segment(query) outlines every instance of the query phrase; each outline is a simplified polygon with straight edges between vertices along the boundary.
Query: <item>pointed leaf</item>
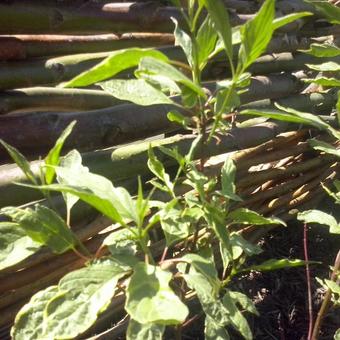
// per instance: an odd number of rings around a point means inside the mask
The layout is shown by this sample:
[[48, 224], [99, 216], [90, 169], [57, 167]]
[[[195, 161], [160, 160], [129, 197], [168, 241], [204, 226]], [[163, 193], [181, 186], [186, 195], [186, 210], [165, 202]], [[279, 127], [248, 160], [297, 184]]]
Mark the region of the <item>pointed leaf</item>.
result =
[[58, 292], [58, 286], [52, 286], [40, 291], [32, 296], [29, 302], [23, 306], [17, 315], [13, 326], [11, 330], [11, 335], [13, 339], [18, 340], [29, 340], [44, 339], [44, 326], [43, 322], [44, 318], [44, 312], [47, 304]]
[[178, 22], [175, 18], [171, 18], [175, 25], [174, 35], [175, 37], [175, 46], [180, 46], [183, 50], [186, 56], [188, 62], [191, 67], [193, 67], [193, 48], [191, 39], [189, 35], [179, 27]]
[[17, 165], [23, 172], [29, 181], [30, 181], [34, 184], [38, 184], [37, 180], [33, 172], [30, 167], [30, 164], [24, 156], [15, 148], [6, 143], [2, 140], [0, 138], [0, 142], [7, 151], [11, 157]]
[[252, 340], [253, 338], [251, 330], [246, 319], [242, 314], [237, 307], [235, 303], [238, 299], [235, 302], [233, 295], [230, 295], [228, 290], [227, 290], [223, 298], [223, 303], [224, 305], [228, 310], [231, 323], [234, 329], [238, 331], [242, 335], [244, 339], [248, 340]]
[[217, 323], [216, 323], [214, 319], [207, 315], [206, 314], [205, 321], [205, 331], [204, 329], [205, 340], [229, 340], [230, 338], [228, 333], [224, 326], [221, 326]]
[[273, 21], [273, 26], [274, 30], [275, 30], [292, 22], [303, 17], [310, 16], [314, 14], [310, 12], [299, 12], [297, 13], [293, 13], [277, 18], [276, 17]]
[[329, 226], [329, 229], [330, 233], [339, 234], [340, 234], [340, 225], [332, 215], [326, 213], [319, 210], [313, 209], [315, 210], [308, 210], [297, 214], [297, 219], [304, 222], [305, 223], [316, 223]]
[[198, 30], [196, 38], [198, 47], [199, 45], [198, 54], [198, 63], [200, 70], [203, 70], [209, 58], [210, 54], [214, 51], [216, 44], [218, 36], [211, 19], [208, 14]]
[[64, 87], [76, 87], [87, 86], [109, 78], [127, 69], [137, 66], [142, 58], [148, 56], [159, 59], [165, 61], [169, 59], [161, 52], [156, 50], [136, 48], [129, 48], [131, 49], [126, 49], [115, 51], [101, 62], [89, 70], [82, 73], [77, 76], [65, 84]]
[[97, 320], [98, 315], [104, 311], [108, 306], [115, 292], [115, 288], [119, 279], [127, 274], [130, 268], [119, 265], [113, 260], [109, 258], [104, 258], [90, 263], [87, 267], [74, 271], [68, 274], [61, 279], [58, 285], [59, 293], [52, 298], [48, 303], [45, 309], [44, 315], [45, 331], [51, 338], [64, 339], [73, 339], [86, 330]]
[[327, 1], [309, 0], [304, 0], [309, 3], [310, 3], [316, 7], [318, 11], [320, 11], [327, 20], [332, 23], [336, 24], [340, 24], [340, 8], [334, 5]]
[[310, 69], [322, 72], [336, 72], [340, 71], [340, 64], [332, 61], [328, 61], [330, 62], [327, 62], [319, 64], [306, 64]]
[[313, 149], [321, 151], [326, 153], [329, 154], [335, 155], [335, 156], [340, 158], [340, 149], [338, 149], [332, 145], [325, 142], [314, 139], [312, 139], [308, 141], [309, 143], [313, 148]]
[[319, 77], [320, 78], [304, 79], [303, 80], [304, 82], [309, 83], [314, 83], [322, 86], [335, 87], [340, 87], [340, 80], [335, 78]]
[[[240, 270], [240, 272], [251, 271], [251, 270], [260, 271], [269, 271], [288, 268], [296, 267], [301, 266], [305, 266], [306, 262], [302, 260], [296, 259], [291, 260], [287, 259], [271, 259], [261, 263], [263, 264], [255, 265], [251, 266], [251, 267]], [[308, 263], [317, 263], [311, 261]]]
[[237, 303], [245, 310], [258, 316], [259, 314], [252, 300], [248, 298], [245, 294], [241, 293], [242, 292], [232, 291], [228, 290], [228, 295], [233, 299], [235, 303]]
[[229, 15], [222, 1], [218, 0], [210, 1], [212, 0], [199, 0], [206, 7], [211, 18], [214, 26], [223, 43], [227, 56], [231, 65], [232, 65], [233, 52], [232, 45], [232, 32], [230, 23], [229, 19]]
[[275, 12], [275, 1], [271, 0], [266, 0], [257, 14], [254, 19], [250, 20], [244, 25], [241, 28], [241, 46], [239, 52], [239, 63], [238, 67], [239, 73], [243, 73], [266, 49], [271, 39], [274, 29], [273, 23]]
[[142, 324], [149, 323], [155, 323], [164, 325], [179, 324], [185, 320], [188, 314], [188, 308], [184, 305], [176, 294], [172, 290], [169, 286], [169, 282], [172, 277], [171, 273], [163, 270], [156, 266], [139, 263], [134, 268], [134, 272], [131, 278], [126, 292], [127, 298], [125, 308], [132, 319]]
[[63, 146], [67, 138], [71, 133], [73, 128], [76, 123], [76, 121], [72, 121], [65, 129], [57, 140], [54, 146], [49, 152], [44, 161], [45, 165], [48, 165], [45, 169], [45, 180], [46, 184], [50, 184], [53, 182], [55, 174], [55, 170], [53, 166], [55, 166], [59, 165], [60, 157], [60, 153]]
[[60, 254], [70, 249], [74, 249], [78, 242], [73, 233], [59, 215], [52, 210], [42, 205], [35, 205], [35, 210], [28, 208], [24, 209], [13, 207], [6, 207], [1, 209], [1, 213], [11, 218], [15, 222], [19, 224], [25, 231], [27, 235], [37, 242], [43, 245], [47, 245], [53, 251]]
[[103, 245], [107, 246], [110, 252], [113, 256], [120, 255], [127, 256], [136, 254], [137, 250], [136, 240], [134, 238], [134, 234], [130, 230], [125, 228], [125, 229], [116, 230], [110, 233], [103, 241]]
[[158, 104], [173, 104], [173, 101], [160, 90], [157, 89], [151, 85], [143, 79], [131, 79], [127, 80], [121, 79], [114, 79], [108, 81], [99, 83], [99, 86], [104, 90], [113, 96], [119, 99], [129, 101], [138, 105], [146, 106]]
[[10, 267], [20, 262], [31, 255], [38, 251], [41, 246], [42, 245], [32, 240], [21, 227], [17, 223], [7, 222], [0, 222], [0, 270]]
[[226, 197], [232, 200], [237, 201], [242, 201], [242, 200], [239, 196], [235, 194], [236, 190], [235, 181], [236, 171], [236, 167], [231, 157], [228, 157], [224, 163], [224, 164], [221, 171], [221, 182], [222, 188], [221, 193]]
[[163, 338], [163, 334], [165, 330], [165, 326], [153, 323], [141, 324], [136, 321], [132, 319], [130, 319], [130, 320], [127, 331], [126, 338], [128, 340], [162, 340]]
[[303, 52], [317, 57], [335, 57], [340, 55], [340, 48], [337, 46], [333, 44], [326, 43], [322, 44], [314, 43], [315, 44], [311, 44], [309, 49], [308, 50], [304, 50]]
[[[71, 150], [66, 156], [61, 159], [60, 163], [60, 167], [71, 169], [71, 170], [80, 174], [83, 172], [87, 172], [89, 171], [87, 167], [82, 166], [82, 159], [80, 153], [76, 150]], [[67, 210], [69, 212], [79, 199], [77, 196], [67, 193], [62, 193], [63, 196], [66, 204]], [[66, 184], [62, 177], [58, 176], [57, 175], [57, 180], [59, 184]]]
[[138, 77], [143, 77], [143, 74], [146, 74], [148, 76], [152, 76], [154, 75], [159, 76], [166, 77], [173, 81], [177, 82], [187, 87], [202, 97], [207, 98], [202, 88], [194, 84], [191, 80], [178, 70], [174, 67], [166, 62], [150, 57], [144, 57], [139, 64], [139, 67], [136, 73]]
[[254, 211], [244, 208], [239, 208], [229, 213], [228, 216], [232, 221], [232, 223], [248, 224], [257, 225], [265, 225], [280, 224], [286, 226], [285, 222], [275, 217], [269, 218], [263, 216]]

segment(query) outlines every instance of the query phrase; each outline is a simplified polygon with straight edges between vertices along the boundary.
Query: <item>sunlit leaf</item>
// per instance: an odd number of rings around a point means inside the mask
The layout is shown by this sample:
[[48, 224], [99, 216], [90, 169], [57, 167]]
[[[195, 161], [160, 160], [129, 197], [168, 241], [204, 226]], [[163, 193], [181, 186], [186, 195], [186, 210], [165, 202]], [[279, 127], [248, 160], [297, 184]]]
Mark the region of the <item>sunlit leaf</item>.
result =
[[198, 30], [196, 38], [197, 40], [197, 45], [199, 46], [198, 53], [198, 64], [200, 69], [203, 70], [209, 58], [210, 54], [214, 51], [216, 44], [218, 36], [211, 19], [209, 15], [207, 15], [203, 22]]
[[172, 290], [169, 286], [169, 282], [172, 278], [172, 274], [156, 266], [139, 263], [134, 267], [134, 271], [127, 288], [126, 294], [127, 296], [125, 308], [132, 319], [142, 324], [151, 323], [155, 323], [164, 325], [177, 324], [182, 323], [186, 318], [188, 314], [188, 308], [184, 305], [176, 294]]
[[235, 330], [236, 330], [242, 335], [244, 339], [248, 340], [252, 340], [253, 338], [251, 330], [246, 319], [239, 310], [236, 305], [236, 301], [239, 302], [239, 298], [235, 301], [234, 295], [230, 295], [229, 290], [227, 290], [222, 300], [224, 305], [228, 310], [231, 324]]
[[23, 209], [14, 207], [6, 207], [1, 209], [1, 213], [11, 218], [14, 222], [19, 224], [22, 229], [25, 230], [26, 234], [36, 242], [47, 246], [57, 253], [62, 253], [67, 250], [75, 248], [77, 244], [77, 240], [72, 232], [60, 216], [52, 210], [42, 205], [36, 204], [34, 210], [30, 208]]
[[110, 252], [113, 256], [118, 255], [135, 255], [137, 250], [136, 240], [135, 239], [135, 235], [130, 230], [125, 228], [125, 229], [116, 230], [110, 233], [103, 241], [103, 245], [107, 246]]
[[69, 273], [61, 279], [58, 285], [59, 292], [48, 303], [45, 309], [44, 314], [45, 332], [50, 337], [60, 339], [73, 339], [86, 330], [97, 320], [98, 315], [104, 311], [108, 306], [115, 292], [115, 288], [119, 279], [126, 275], [131, 268], [119, 265], [114, 261], [109, 258], [104, 258], [91, 263], [86, 267]]
[[335, 78], [319, 77], [317, 78], [307, 79], [303, 79], [304, 82], [309, 83], [314, 83], [322, 86], [335, 87], [340, 87], [340, 80]]
[[99, 83], [99, 86], [104, 90], [116, 98], [123, 100], [129, 101], [136, 104], [144, 106], [159, 104], [173, 104], [172, 100], [160, 90], [156, 88], [149, 84], [146, 80], [142, 79], [130, 79], [126, 80], [122, 79], [115, 79]]
[[163, 334], [166, 326], [153, 323], [141, 324], [136, 321], [132, 319], [130, 319], [126, 335], [126, 339], [129, 340], [162, 340], [163, 338]]
[[7, 222], [0, 222], [0, 270], [15, 265], [36, 252], [42, 245], [32, 240], [21, 227], [17, 223]]
[[321, 141], [314, 139], [312, 139], [307, 142], [313, 147], [313, 149], [324, 152], [328, 154], [330, 154], [335, 155], [335, 156], [340, 158], [340, 149], [335, 148], [334, 146], [330, 144], [323, 141]]
[[202, 97], [207, 98], [202, 88], [194, 84], [191, 80], [178, 70], [174, 67], [166, 62], [150, 57], [144, 57], [139, 64], [139, 67], [136, 73], [138, 77], [143, 77], [144, 74], [151, 76], [155, 75], [159, 77], [159, 76], [166, 77], [173, 81], [177, 82], [187, 87]]
[[131, 48], [129, 49], [125, 49], [112, 52], [112, 54], [101, 62], [89, 70], [82, 73], [77, 76], [65, 84], [64, 83], [64, 87], [76, 87], [87, 86], [96, 83], [114, 76], [120, 72], [138, 65], [142, 58], [148, 56], [159, 59], [165, 61], [169, 59], [161, 52], [156, 50], [136, 48]]
[[314, 43], [315, 44], [311, 44], [309, 49], [302, 52], [309, 54], [310, 54], [317, 57], [335, 57], [340, 55], [340, 48], [337, 46], [333, 44], [327, 43], [322, 44]]
[[334, 5], [327, 1], [321, 0], [322, 1], [314, 0], [304, 0], [307, 2], [315, 6], [328, 21], [335, 24], [340, 24], [340, 8]]
[[274, 27], [273, 23], [275, 12], [275, 2], [271, 0], [266, 0], [259, 11], [255, 17], [244, 24], [241, 28], [241, 44], [239, 52], [239, 63], [238, 67], [239, 73], [243, 73], [266, 49], [271, 39], [272, 35], [274, 31]]
[[292, 22], [303, 17], [310, 16], [314, 14], [310, 12], [299, 12], [297, 13], [293, 13], [277, 18], [276, 17], [273, 21], [273, 26], [274, 30], [275, 30]]
[[[64, 157], [60, 160], [60, 167], [71, 169], [73, 171], [78, 173], [79, 175], [84, 172], [88, 172], [89, 171], [87, 167], [82, 166], [82, 159], [80, 153], [76, 150], [72, 150]], [[67, 210], [69, 215], [72, 208], [76, 202], [80, 199], [76, 196], [68, 193], [62, 193], [63, 196], [66, 203]], [[66, 184], [68, 183], [64, 181], [63, 177], [57, 176], [57, 180], [59, 184]]]
[[45, 180], [46, 184], [50, 184], [54, 181], [55, 171], [54, 166], [58, 166], [60, 159], [60, 153], [63, 146], [67, 138], [71, 133], [75, 124], [76, 124], [76, 121], [72, 121], [66, 128], [62, 133], [51, 150], [49, 152], [44, 161], [45, 165], [48, 165], [45, 169]]
[[242, 201], [242, 199], [235, 193], [236, 191], [235, 181], [236, 171], [236, 167], [231, 157], [228, 157], [224, 163], [224, 164], [221, 170], [221, 182], [222, 188], [221, 193], [226, 197], [232, 200], [237, 201]]
[[[248, 268], [247, 268], [240, 270], [240, 272], [251, 271], [251, 270], [258, 271], [269, 271], [288, 268], [296, 267], [301, 266], [305, 266], [306, 262], [302, 260], [296, 259], [291, 260], [287, 259], [270, 259], [258, 265], [254, 265]], [[308, 263], [317, 263], [311, 261]]]
[[180, 46], [183, 50], [186, 56], [188, 62], [191, 67], [193, 67], [193, 48], [191, 39], [189, 35], [179, 27], [177, 20], [174, 18], [172, 18], [173, 23], [174, 21], [175, 27], [174, 33], [175, 39], [175, 46]]
[[222, 1], [218, 0], [210, 1], [212, 0], [199, 0], [201, 4], [203, 4], [207, 9], [210, 16], [212, 20], [213, 25], [223, 43], [227, 56], [231, 65], [233, 64], [233, 59], [232, 36], [232, 32], [230, 23], [229, 19], [229, 15]]
[[2, 140], [0, 138], [0, 142], [7, 151], [11, 157], [17, 165], [23, 172], [29, 181], [30, 181], [34, 184], [38, 184], [37, 180], [32, 170], [31, 169], [30, 164], [24, 156], [15, 148], [6, 143]]
[[23, 306], [17, 315], [13, 326], [11, 330], [11, 335], [14, 340], [30, 340], [43, 339], [43, 338], [47, 339], [44, 330], [44, 314], [46, 306], [52, 297], [53, 298], [58, 292], [58, 286], [52, 286], [40, 291], [32, 296], [29, 302]]
[[216, 323], [214, 319], [207, 315], [206, 314], [205, 321], [205, 331], [204, 329], [205, 340], [229, 340], [230, 338], [228, 333], [224, 326], [221, 326], [217, 323]]
[[285, 222], [279, 219], [274, 217], [269, 218], [261, 215], [254, 211], [244, 208], [239, 208], [229, 213], [228, 216], [232, 221], [232, 223], [248, 224], [257, 225], [265, 225], [280, 224], [286, 226]]
[[297, 218], [299, 220], [304, 222], [305, 223], [316, 223], [329, 226], [329, 229], [330, 233], [339, 234], [340, 234], [340, 225], [332, 215], [326, 213], [319, 210], [313, 209], [315, 210], [309, 210], [302, 212], [298, 213]]
[[328, 61], [330, 62], [327, 62], [319, 64], [306, 64], [310, 69], [322, 72], [336, 72], [340, 71], [340, 64], [332, 61]]

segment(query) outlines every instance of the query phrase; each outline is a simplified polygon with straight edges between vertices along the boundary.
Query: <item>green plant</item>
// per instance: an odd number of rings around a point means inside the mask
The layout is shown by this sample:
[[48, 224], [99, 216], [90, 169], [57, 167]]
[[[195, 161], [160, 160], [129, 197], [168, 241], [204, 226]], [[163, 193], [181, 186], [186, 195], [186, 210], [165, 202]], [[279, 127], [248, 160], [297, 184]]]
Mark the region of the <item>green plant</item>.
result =
[[[173, 62], [160, 51], [134, 48], [115, 52], [97, 66], [72, 80], [64, 86], [86, 86], [95, 82], [118, 99], [128, 100], [140, 105], [172, 104], [175, 109], [168, 114], [169, 119], [198, 135], [187, 155], [181, 155], [176, 149], [158, 148], [178, 162], [178, 172], [169, 174], [150, 145], [148, 165], [155, 178], [150, 182], [151, 188], [145, 196], [140, 179], [136, 198], [132, 197], [124, 188], [115, 186], [104, 177], [91, 173], [82, 163], [80, 155], [75, 149], [60, 159], [60, 150], [73, 125], [66, 130], [45, 159], [40, 178], [36, 178], [24, 157], [17, 150], [2, 142], [32, 183], [31, 187], [41, 190], [49, 200], [51, 191], [62, 192], [66, 204], [67, 216], [64, 222], [53, 208], [37, 204], [34, 208], [5, 207], [0, 212], [13, 220], [1, 226], [6, 236], [7, 248], [13, 260], [1, 265], [8, 266], [26, 257], [42, 245], [46, 245], [57, 254], [71, 249], [88, 262], [84, 268], [68, 273], [59, 283], [35, 294], [17, 315], [12, 332], [13, 339], [60, 338], [73, 338], [85, 332], [109, 306], [112, 298], [122, 290], [126, 295], [125, 309], [130, 318], [127, 339], [160, 339], [167, 326], [175, 326], [175, 335], [180, 338], [181, 326], [189, 314], [189, 290], [197, 295], [205, 315], [205, 335], [207, 339], [229, 339], [227, 327], [233, 327], [246, 339], [252, 339], [251, 329], [241, 311], [257, 312], [247, 296], [227, 288], [233, 277], [250, 270], [269, 270], [304, 265], [304, 260], [272, 260], [250, 268], [244, 265], [245, 257], [260, 253], [261, 249], [244, 239], [242, 231], [250, 225], [259, 226], [285, 223], [278, 219], [264, 217], [253, 211], [243, 208], [231, 211], [231, 202], [242, 200], [236, 193], [234, 181], [236, 169], [231, 157], [227, 158], [218, 176], [211, 175], [207, 170], [206, 161], [208, 156], [205, 151], [209, 142], [233, 124], [233, 111], [239, 104], [239, 94], [248, 86], [250, 78], [248, 68], [265, 50], [275, 29], [309, 13], [305, 13], [274, 19], [274, 1], [266, 0], [256, 16], [233, 33], [228, 21], [228, 15], [221, 1], [191, 0], [186, 11], [182, 10], [187, 27], [186, 32], [175, 23], [175, 41], [184, 51], [188, 64]], [[91, 254], [70, 229], [72, 208], [79, 198], [112, 220], [115, 230], [105, 240], [95, 254]], [[223, 50], [230, 69], [231, 78], [218, 82], [215, 90], [210, 92], [202, 86], [202, 72], [211, 58]], [[166, 243], [160, 256], [153, 252], [154, 239], [151, 232], [162, 229]], [[106, 80], [131, 67], [136, 67], [134, 79], [125, 80], [119, 79]], [[233, 40], [239, 44], [238, 63], [233, 58]], [[156, 199], [155, 192], [164, 192], [165, 200]], [[184, 185], [186, 189], [184, 195], [177, 192], [178, 185]], [[306, 122], [306, 118], [298, 114], [295, 122]], [[15, 246], [12, 254], [12, 244], [24, 245], [23, 249]], [[57, 184], [51, 184], [56, 176]], [[315, 125], [324, 127], [316, 120]], [[201, 155], [197, 161], [198, 150]]]

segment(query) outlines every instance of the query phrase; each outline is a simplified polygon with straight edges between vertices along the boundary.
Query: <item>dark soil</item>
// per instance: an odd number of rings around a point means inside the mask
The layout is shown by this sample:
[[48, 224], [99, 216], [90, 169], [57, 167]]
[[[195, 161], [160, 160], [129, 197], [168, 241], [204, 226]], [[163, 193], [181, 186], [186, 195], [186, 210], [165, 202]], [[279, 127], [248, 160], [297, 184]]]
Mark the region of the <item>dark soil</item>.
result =
[[[263, 273], [255, 272], [241, 278], [234, 283], [233, 289], [241, 291], [248, 295], [255, 303], [260, 316], [256, 317], [248, 315], [249, 322], [256, 340], [306, 340], [308, 332], [308, 316], [307, 293], [306, 275], [304, 267], [299, 267]], [[329, 278], [329, 266], [333, 264], [340, 242], [340, 235], [329, 234], [326, 227], [315, 225], [308, 230], [308, 248], [310, 260], [319, 261], [323, 264], [311, 265], [311, 278], [313, 294], [313, 313], [315, 318], [322, 302], [324, 290], [314, 278]], [[303, 225], [293, 224], [285, 228], [281, 228], [269, 233], [261, 242], [263, 253], [249, 260], [247, 264], [257, 264], [272, 258], [304, 259], [303, 246]], [[340, 326], [340, 308], [336, 309], [331, 309], [324, 320], [319, 340], [332, 340], [335, 332]], [[182, 335], [182, 339], [204, 339], [203, 333], [204, 321], [202, 316], [199, 320], [187, 327]], [[230, 332], [231, 339], [243, 339], [240, 335]]]

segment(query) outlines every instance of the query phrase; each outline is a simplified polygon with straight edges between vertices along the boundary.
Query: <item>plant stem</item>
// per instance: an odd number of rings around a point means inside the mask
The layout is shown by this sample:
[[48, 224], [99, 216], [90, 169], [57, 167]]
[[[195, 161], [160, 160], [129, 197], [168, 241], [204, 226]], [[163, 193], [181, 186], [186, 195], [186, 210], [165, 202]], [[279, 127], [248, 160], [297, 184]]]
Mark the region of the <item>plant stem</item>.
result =
[[[328, 289], [326, 293], [322, 304], [317, 316], [314, 326], [312, 334], [311, 340], [317, 340], [318, 338], [322, 322], [330, 306], [332, 293], [330, 289]], [[337, 254], [331, 278], [332, 281], [336, 281], [338, 270], [339, 272], [340, 266], [340, 249]]]
[[303, 227], [303, 232], [304, 236], [303, 238], [304, 256], [306, 263], [306, 267], [305, 265], [306, 271], [307, 292], [308, 296], [308, 304], [309, 322], [308, 335], [307, 340], [311, 340], [311, 338], [313, 327], [313, 313], [312, 298], [311, 283], [310, 270], [308, 260], [309, 262], [308, 249], [308, 228], [306, 222]]

